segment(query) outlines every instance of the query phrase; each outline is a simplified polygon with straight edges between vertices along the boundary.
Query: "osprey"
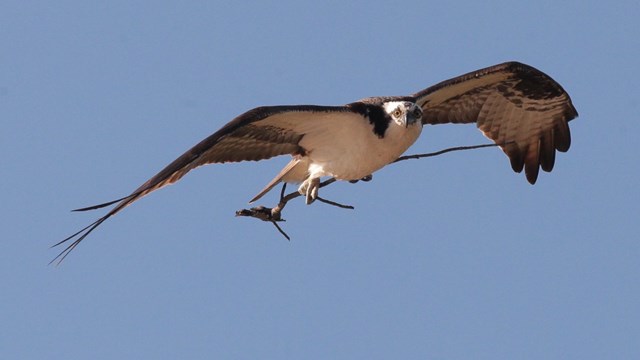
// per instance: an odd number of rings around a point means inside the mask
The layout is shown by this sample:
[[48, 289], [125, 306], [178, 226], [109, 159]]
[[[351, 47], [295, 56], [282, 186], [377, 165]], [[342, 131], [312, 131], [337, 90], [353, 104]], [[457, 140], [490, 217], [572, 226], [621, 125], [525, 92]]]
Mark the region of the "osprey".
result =
[[310, 205], [317, 197], [321, 177], [331, 177], [341, 180], [356, 180], [364, 178], [395, 160], [418, 139], [424, 124], [462, 123], [475, 123], [482, 133], [501, 147], [510, 160], [512, 169], [516, 172], [524, 170], [528, 181], [532, 184], [536, 182], [540, 168], [548, 173], [554, 166], [556, 150], [566, 152], [570, 146], [570, 133], [568, 122], [578, 116], [569, 96], [559, 84], [546, 74], [530, 66], [516, 62], [509, 62], [471, 72], [445, 81], [408, 96], [371, 97], [340, 106], [294, 105], [257, 107], [240, 115], [183, 154], [127, 196], [110, 202], [76, 210], [93, 210], [118, 203], [111, 211], [88, 226], [54, 245], [54, 247], [74, 239], [55, 259], [63, 260], [84, 238], [106, 220], [127, 206], [151, 192], [177, 181], [191, 170], [206, 164], [268, 159], [280, 155], [291, 155], [292, 159], [250, 202], [255, 202], [280, 182], [301, 184], [298, 190]]

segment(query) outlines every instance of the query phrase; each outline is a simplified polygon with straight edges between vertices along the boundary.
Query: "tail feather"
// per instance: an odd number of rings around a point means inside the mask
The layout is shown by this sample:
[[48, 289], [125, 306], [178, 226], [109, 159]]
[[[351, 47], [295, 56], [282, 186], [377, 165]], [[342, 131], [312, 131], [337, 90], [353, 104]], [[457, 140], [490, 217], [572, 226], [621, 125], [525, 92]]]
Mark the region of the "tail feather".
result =
[[301, 160], [300, 158], [294, 158], [273, 178], [260, 192], [249, 201], [250, 204], [258, 200], [262, 197], [274, 187], [281, 182], [283, 177], [293, 170], [295, 167]]

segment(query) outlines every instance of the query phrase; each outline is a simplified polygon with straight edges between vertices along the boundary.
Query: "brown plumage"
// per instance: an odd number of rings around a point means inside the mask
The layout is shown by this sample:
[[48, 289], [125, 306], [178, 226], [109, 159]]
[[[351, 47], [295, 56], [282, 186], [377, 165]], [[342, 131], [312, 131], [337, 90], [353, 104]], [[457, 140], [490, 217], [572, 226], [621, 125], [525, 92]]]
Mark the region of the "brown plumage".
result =
[[484, 135], [498, 144], [506, 144], [501, 147], [510, 160], [512, 168], [515, 172], [521, 172], [524, 168], [527, 179], [532, 185], [536, 182], [540, 166], [546, 172], [552, 171], [555, 160], [555, 150], [566, 152], [569, 148], [571, 140], [568, 122], [578, 116], [569, 96], [560, 85], [547, 75], [530, 66], [515, 62], [509, 62], [473, 72], [440, 83], [414, 94], [416, 101], [423, 109], [423, 124], [464, 123], [475, 122]]

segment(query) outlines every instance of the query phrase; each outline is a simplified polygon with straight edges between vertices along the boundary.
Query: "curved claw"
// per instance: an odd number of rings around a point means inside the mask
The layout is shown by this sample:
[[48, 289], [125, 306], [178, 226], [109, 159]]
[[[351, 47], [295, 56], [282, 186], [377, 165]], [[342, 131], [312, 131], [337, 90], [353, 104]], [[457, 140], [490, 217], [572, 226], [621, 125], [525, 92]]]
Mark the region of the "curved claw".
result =
[[305, 201], [308, 206], [315, 201], [318, 197], [318, 190], [320, 187], [320, 178], [309, 178], [302, 183], [299, 188], [298, 191], [300, 194], [305, 196]]
[[367, 182], [371, 181], [373, 177], [371, 173], [370, 175], [365, 176], [360, 179], [354, 180], [349, 180], [349, 182], [353, 184], [358, 182], [360, 181]]

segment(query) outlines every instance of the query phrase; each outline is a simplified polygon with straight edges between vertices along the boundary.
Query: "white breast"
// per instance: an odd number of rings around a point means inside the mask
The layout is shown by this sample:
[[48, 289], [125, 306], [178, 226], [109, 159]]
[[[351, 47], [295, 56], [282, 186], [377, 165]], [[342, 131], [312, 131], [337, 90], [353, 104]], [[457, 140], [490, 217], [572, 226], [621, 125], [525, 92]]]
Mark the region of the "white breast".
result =
[[[318, 133], [314, 136], [304, 137], [301, 141], [300, 145], [308, 150], [308, 161], [305, 161], [308, 174], [312, 177], [331, 176], [341, 180], [357, 180], [369, 175], [395, 160], [411, 146], [418, 138], [422, 129], [422, 123], [415, 123], [406, 128], [392, 121], [382, 138], [378, 137], [372, 130], [372, 125], [364, 121], [342, 123], [338, 128], [340, 132]], [[323, 146], [311, 146], [316, 144], [323, 144]]]

